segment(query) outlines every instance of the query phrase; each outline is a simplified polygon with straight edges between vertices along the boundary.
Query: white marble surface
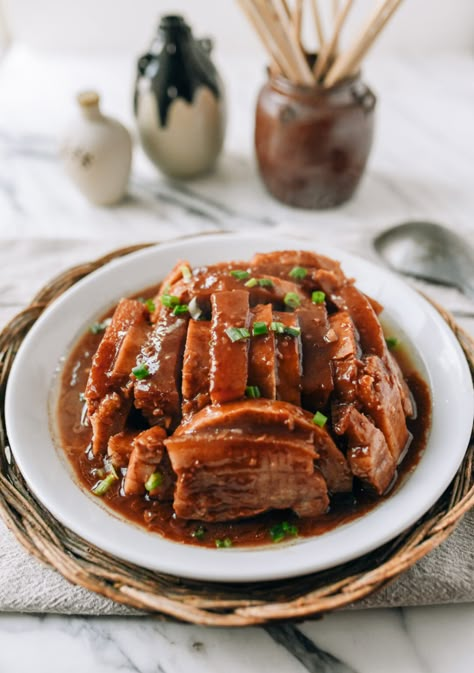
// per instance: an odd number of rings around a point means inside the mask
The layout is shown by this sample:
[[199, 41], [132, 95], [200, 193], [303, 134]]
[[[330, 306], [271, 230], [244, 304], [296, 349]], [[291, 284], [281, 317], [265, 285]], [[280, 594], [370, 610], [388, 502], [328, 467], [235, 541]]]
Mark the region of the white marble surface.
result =
[[[474, 58], [466, 54], [447, 54], [412, 60], [387, 60], [369, 65], [366, 77], [380, 96], [376, 142], [367, 174], [354, 201], [339, 209], [322, 213], [295, 211], [278, 204], [265, 194], [257, 179], [252, 156], [252, 110], [262, 71], [244, 58], [222, 58], [222, 71], [228, 84], [230, 116], [226, 150], [216, 175], [181, 186], [158, 178], [137, 150], [129, 198], [119, 207], [103, 210], [87, 205], [64, 178], [55, 156], [60, 130], [72, 113], [71, 95], [81, 87], [97, 87], [104, 95], [104, 108], [130, 124], [132, 61], [123, 55], [77, 57], [73, 55], [34, 53], [17, 46], [0, 65], [0, 240], [12, 238], [89, 238], [91, 257], [99, 244], [163, 239], [206, 229], [264, 227], [270, 237], [275, 230], [299, 233], [371, 256], [370, 240], [374, 233], [399, 220], [422, 217], [447, 223], [474, 243], [474, 130]], [[0, 671], [12, 673], [34, 670], [39, 672], [178, 671], [274, 671], [280, 673], [303, 670], [369, 673], [469, 673], [472, 669], [472, 635], [474, 631], [474, 605], [342, 613], [299, 627], [309, 639], [294, 650], [301, 659], [277, 644], [264, 629], [218, 630], [162, 623], [150, 618], [81, 618], [57, 616], [0, 615]], [[454, 290], [442, 292], [443, 302], [457, 312], [472, 312], [472, 304]], [[19, 296], [2, 309], [12, 314], [25, 299]], [[474, 321], [466, 317], [464, 325], [473, 330]]]

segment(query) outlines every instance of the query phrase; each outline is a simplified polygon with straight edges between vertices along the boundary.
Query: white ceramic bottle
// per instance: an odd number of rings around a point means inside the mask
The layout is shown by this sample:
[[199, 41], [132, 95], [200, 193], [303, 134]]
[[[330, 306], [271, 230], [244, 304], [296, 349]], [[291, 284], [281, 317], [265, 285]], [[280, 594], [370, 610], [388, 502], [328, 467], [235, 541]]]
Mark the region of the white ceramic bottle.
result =
[[99, 106], [99, 95], [93, 91], [80, 93], [77, 98], [81, 114], [68, 128], [61, 144], [60, 153], [66, 172], [81, 192], [88, 200], [97, 205], [111, 205], [120, 201], [126, 193], [131, 166], [132, 144], [130, 133], [120, 122], [101, 113]]

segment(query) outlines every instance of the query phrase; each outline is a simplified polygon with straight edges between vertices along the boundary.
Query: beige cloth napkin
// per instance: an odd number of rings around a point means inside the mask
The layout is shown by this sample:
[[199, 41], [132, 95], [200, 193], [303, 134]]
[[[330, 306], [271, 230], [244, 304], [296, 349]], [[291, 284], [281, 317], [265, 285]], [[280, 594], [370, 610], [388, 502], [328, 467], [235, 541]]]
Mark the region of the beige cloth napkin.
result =
[[[24, 550], [0, 520], [0, 611], [103, 615], [125, 615], [138, 613], [79, 587], [73, 586], [55, 571], [43, 565]], [[358, 604], [357, 607], [408, 606], [474, 601], [474, 510], [464, 519], [449, 539], [384, 590]], [[0, 241], [0, 322], [2, 326], [19, 310], [27, 304], [35, 292], [54, 275], [77, 263], [92, 259], [116, 247], [110, 242], [100, 242], [43, 240], [27, 241]], [[448, 290], [444, 291], [436, 290], [437, 300], [446, 305], [458, 305], [460, 300]], [[466, 322], [466, 326], [472, 328], [472, 323]]]

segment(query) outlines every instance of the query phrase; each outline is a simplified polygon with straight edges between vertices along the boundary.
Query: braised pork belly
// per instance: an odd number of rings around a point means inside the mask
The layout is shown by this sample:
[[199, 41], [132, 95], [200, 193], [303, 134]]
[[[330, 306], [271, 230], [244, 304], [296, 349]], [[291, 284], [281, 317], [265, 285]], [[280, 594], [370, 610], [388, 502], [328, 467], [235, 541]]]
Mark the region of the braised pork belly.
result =
[[113, 468], [123, 496], [140, 496], [150, 501], [168, 502], [176, 518], [206, 522], [232, 522], [275, 510], [291, 510], [298, 517], [324, 517], [338, 493], [349, 495], [362, 487], [375, 498], [384, 494], [391, 486], [412, 437], [406, 422], [416, 411], [413, 397], [399, 365], [388, 348], [379, 317], [382, 307], [357, 289], [353, 280], [345, 276], [338, 262], [308, 251], [282, 251], [255, 255], [250, 262], [230, 262], [192, 269], [188, 262], [178, 262], [151, 301], [124, 299], [118, 303], [93, 358], [85, 391], [93, 454]]

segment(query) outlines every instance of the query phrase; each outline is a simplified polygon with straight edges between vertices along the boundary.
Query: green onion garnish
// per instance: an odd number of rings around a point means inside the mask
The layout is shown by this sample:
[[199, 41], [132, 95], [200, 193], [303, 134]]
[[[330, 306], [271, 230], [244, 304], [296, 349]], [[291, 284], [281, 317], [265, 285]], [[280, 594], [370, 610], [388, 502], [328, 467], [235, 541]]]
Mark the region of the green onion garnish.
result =
[[399, 343], [399, 342], [398, 338], [394, 337], [386, 337], [385, 341], [389, 349], [394, 349]]
[[188, 265], [182, 265], [180, 268], [180, 270], [182, 274], [183, 279], [187, 280], [191, 279], [192, 275], [192, 272]]
[[285, 521], [282, 522], [277, 524], [271, 528], [269, 532], [273, 542], [277, 543], [283, 540], [287, 536], [298, 536], [298, 527]]
[[149, 312], [152, 313], [156, 310], [155, 302], [150, 298], [151, 299], [147, 299], [144, 303]]
[[104, 331], [109, 326], [111, 322], [111, 318], [108, 318], [101, 322], [97, 322], [93, 323], [90, 327], [90, 332], [93, 334], [98, 334]]
[[163, 481], [163, 475], [159, 472], [153, 472], [149, 477], [145, 483], [145, 488], [149, 493], [162, 485]]
[[325, 415], [318, 411], [313, 417], [313, 423], [321, 428], [324, 427], [328, 419]]
[[308, 272], [305, 268], [297, 266], [296, 266], [290, 271], [289, 276], [292, 278], [297, 280], [301, 280], [305, 278]]
[[173, 309], [173, 314], [177, 316], [182, 315], [188, 313], [188, 305], [186, 304], [177, 304]]
[[257, 399], [261, 397], [261, 394], [258, 386], [247, 386], [245, 389], [245, 394], [247, 398], [253, 399]]
[[299, 297], [296, 293], [292, 292], [287, 292], [283, 300], [285, 304], [291, 308], [296, 308], [300, 306], [301, 302]]
[[230, 340], [234, 342], [244, 339], [250, 338], [250, 333], [247, 328], [229, 327], [225, 331]]
[[252, 330], [252, 335], [255, 336], [264, 335], [268, 334], [268, 328], [265, 322], [256, 321], [253, 325]]
[[271, 322], [270, 329], [278, 334], [286, 334], [290, 336], [299, 336], [301, 333], [301, 327], [286, 326], [281, 322]]
[[167, 294], [163, 294], [160, 299], [163, 306], [170, 308], [174, 308], [176, 306], [180, 304], [180, 299], [176, 296], [171, 295]]
[[98, 496], [103, 496], [118, 479], [115, 473], [109, 473], [106, 477], [95, 484], [91, 489], [94, 494]]
[[146, 363], [141, 363], [133, 368], [132, 370], [132, 374], [134, 375], [136, 379], [141, 380], [147, 378], [150, 374], [148, 367]]
[[259, 286], [262, 287], [273, 287], [274, 285], [273, 281], [270, 279], [266, 278], [262, 278], [257, 280]]
[[192, 537], [198, 540], [202, 540], [205, 536], [206, 530], [203, 526], [199, 526], [191, 533], [191, 537]]
[[248, 271], [242, 270], [232, 270], [229, 274], [239, 280], [246, 280], [250, 277], [250, 273]]
[[267, 278], [263, 278], [259, 279], [252, 277], [245, 283], [245, 287], [252, 288], [257, 286], [257, 285], [261, 287], [273, 287], [274, 285], [273, 281], [272, 280]]
[[326, 294], [322, 291], [313, 291], [312, 294], [312, 303], [316, 304], [320, 304], [324, 303], [326, 296]]
[[79, 400], [82, 404], [83, 403], [86, 401], [85, 393], [84, 392], [80, 392], [79, 395]]
[[229, 537], [222, 539], [217, 539], [215, 540], [215, 544], [217, 548], [227, 548], [232, 547], [232, 541]]
[[285, 330], [285, 325], [281, 322], [271, 322], [270, 327], [271, 330], [277, 333], [282, 334], [283, 334]]

